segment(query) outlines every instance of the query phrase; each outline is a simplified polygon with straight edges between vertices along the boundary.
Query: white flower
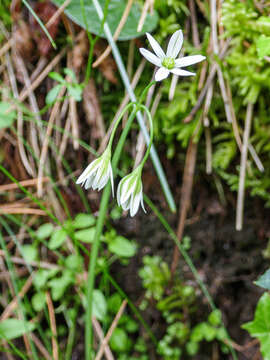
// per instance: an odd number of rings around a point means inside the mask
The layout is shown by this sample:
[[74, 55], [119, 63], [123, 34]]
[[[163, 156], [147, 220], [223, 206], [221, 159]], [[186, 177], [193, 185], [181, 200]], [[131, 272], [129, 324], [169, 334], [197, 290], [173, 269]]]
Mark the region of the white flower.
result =
[[182, 69], [180, 68], [195, 64], [204, 60], [206, 56], [198, 55], [188, 56], [176, 59], [182, 47], [183, 41], [183, 34], [181, 30], [177, 30], [171, 37], [169, 41], [166, 54], [164, 52], [156, 40], [148, 33], [146, 33], [148, 39], [153, 49], [155, 54], [152, 53], [144, 48], [140, 48], [141, 54], [149, 61], [155, 65], [159, 67], [159, 68], [155, 75], [155, 80], [160, 81], [168, 77], [169, 74], [171, 73], [175, 74], [179, 76], [190, 76], [196, 74]]
[[111, 163], [111, 149], [108, 147], [101, 156], [89, 164], [80, 176], [76, 182], [76, 184], [81, 184], [81, 186], [85, 186], [85, 189], [93, 188], [93, 190], [99, 189], [98, 191], [104, 188], [110, 177], [112, 189], [112, 193], [114, 196], [113, 179], [113, 175]]
[[120, 182], [118, 186], [117, 193], [117, 199], [118, 205], [122, 207], [124, 210], [130, 210], [130, 216], [133, 217], [137, 213], [140, 203], [145, 213], [146, 212], [143, 201], [143, 188], [141, 178], [141, 172], [142, 168], [139, 166], [131, 173], [123, 178]]

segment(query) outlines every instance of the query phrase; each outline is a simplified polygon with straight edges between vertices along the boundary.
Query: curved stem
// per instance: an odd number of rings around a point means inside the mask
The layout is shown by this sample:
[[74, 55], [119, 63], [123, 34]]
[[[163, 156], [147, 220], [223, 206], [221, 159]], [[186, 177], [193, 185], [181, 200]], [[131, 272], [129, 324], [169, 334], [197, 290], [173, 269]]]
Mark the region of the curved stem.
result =
[[131, 102], [125, 106], [120, 115], [116, 121], [116, 122], [113, 128], [108, 145], [109, 146], [106, 146], [111, 148], [115, 134], [117, 128], [123, 116], [128, 109], [133, 106], [136, 106], [136, 104], [132, 102]]
[[153, 141], [154, 132], [153, 129], [153, 123], [151, 114], [147, 107], [141, 104], [140, 104], [137, 106], [145, 111], [149, 121], [150, 127], [150, 139], [147, 150], [141, 163], [139, 166], [143, 167], [145, 163], [149, 156], [151, 148]]
[[140, 104], [142, 103], [147, 92], [150, 88], [151, 87], [157, 82], [155, 81], [153, 81], [149, 83], [145, 88], [140, 96], [138, 102], [136, 103]]

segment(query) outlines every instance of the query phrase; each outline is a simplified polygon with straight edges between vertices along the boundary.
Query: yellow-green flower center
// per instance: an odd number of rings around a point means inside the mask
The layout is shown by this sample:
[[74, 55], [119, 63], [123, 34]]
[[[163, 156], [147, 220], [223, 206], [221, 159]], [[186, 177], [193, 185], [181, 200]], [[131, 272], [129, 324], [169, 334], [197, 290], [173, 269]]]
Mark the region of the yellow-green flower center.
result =
[[162, 66], [163, 66], [168, 69], [170, 70], [174, 68], [175, 66], [175, 62], [174, 58], [169, 57], [165, 57], [162, 62]]

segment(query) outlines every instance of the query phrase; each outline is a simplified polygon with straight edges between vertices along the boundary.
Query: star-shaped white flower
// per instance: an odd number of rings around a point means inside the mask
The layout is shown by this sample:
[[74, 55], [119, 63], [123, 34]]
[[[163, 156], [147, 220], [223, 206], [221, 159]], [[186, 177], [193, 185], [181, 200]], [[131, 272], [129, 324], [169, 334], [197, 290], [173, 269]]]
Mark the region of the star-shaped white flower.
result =
[[182, 47], [183, 41], [183, 35], [182, 30], [177, 30], [171, 37], [169, 41], [166, 53], [166, 55], [156, 40], [148, 33], [146, 33], [148, 39], [153, 49], [155, 54], [152, 53], [144, 48], [140, 48], [141, 54], [149, 61], [155, 65], [159, 67], [159, 68], [155, 75], [155, 80], [160, 81], [168, 77], [169, 74], [171, 73], [175, 74], [179, 76], [192, 76], [196, 74], [182, 69], [180, 68], [195, 64], [204, 60], [206, 56], [198, 55], [188, 56], [176, 59]]

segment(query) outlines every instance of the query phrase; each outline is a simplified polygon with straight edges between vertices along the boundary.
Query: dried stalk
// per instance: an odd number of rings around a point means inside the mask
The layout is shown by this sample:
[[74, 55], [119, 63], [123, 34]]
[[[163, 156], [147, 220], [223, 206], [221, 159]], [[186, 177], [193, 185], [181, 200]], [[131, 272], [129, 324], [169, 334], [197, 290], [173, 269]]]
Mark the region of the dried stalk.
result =
[[253, 109], [254, 105], [248, 102], [247, 108], [243, 138], [243, 142], [241, 154], [240, 168], [239, 181], [237, 201], [236, 212], [236, 230], [242, 230], [243, 222], [244, 200], [245, 178], [246, 173], [247, 157], [249, 138], [250, 131], [251, 127], [253, 113]]

